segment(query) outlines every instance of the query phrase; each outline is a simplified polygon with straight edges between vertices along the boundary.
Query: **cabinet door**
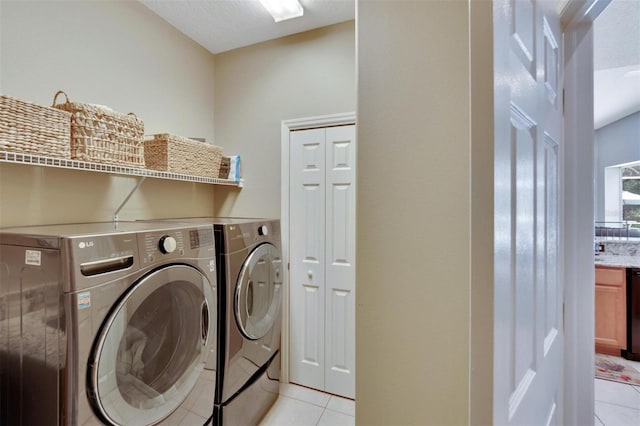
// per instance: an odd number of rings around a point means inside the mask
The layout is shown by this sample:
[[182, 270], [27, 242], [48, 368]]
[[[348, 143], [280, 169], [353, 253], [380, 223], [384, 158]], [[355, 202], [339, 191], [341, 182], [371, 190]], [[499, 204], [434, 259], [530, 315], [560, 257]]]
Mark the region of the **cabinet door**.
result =
[[595, 299], [595, 336], [596, 352], [620, 355], [620, 349], [626, 349], [626, 277], [624, 268], [609, 268], [597, 267], [596, 272]]

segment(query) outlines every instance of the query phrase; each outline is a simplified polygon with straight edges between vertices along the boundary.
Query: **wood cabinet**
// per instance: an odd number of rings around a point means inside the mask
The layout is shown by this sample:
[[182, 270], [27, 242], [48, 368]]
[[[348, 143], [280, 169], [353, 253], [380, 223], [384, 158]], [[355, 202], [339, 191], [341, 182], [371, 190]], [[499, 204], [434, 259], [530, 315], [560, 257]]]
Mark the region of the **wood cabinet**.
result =
[[626, 268], [597, 266], [595, 272], [595, 352], [620, 356], [620, 350], [626, 348], [627, 327], [626, 322]]

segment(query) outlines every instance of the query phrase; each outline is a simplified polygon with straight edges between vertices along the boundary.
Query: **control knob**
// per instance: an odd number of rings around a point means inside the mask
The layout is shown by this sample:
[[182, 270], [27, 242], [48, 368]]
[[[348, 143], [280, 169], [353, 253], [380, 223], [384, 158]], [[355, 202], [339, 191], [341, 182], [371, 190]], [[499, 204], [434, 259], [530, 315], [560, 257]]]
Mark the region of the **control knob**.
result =
[[258, 227], [258, 234], [262, 236], [264, 236], [268, 235], [268, 228], [266, 225], [262, 225]]
[[166, 254], [174, 252], [177, 247], [177, 243], [175, 238], [171, 236], [167, 235], [161, 237], [158, 244], [159, 248], [160, 251], [164, 254]]

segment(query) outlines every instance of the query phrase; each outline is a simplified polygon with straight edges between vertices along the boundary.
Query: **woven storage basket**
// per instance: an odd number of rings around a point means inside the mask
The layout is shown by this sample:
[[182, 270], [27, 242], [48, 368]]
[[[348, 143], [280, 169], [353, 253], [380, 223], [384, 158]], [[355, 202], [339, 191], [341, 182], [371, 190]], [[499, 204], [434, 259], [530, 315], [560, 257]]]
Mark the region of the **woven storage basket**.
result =
[[70, 158], [69, 140], [70, 136], [70, 113], [56, 109], [42, 106], [4, 95], [0, 95], [0, 150], [24, 153], [57, 158]]
[[164, 133], [153, 135], [153, 139], [149, 139], [145, 141], [145, 162], [148, 169], [206, 177], [217, 178], [219, 175], [220, 164], [222, 155], [222, 148], [209, 144], [196, 141], [183, 137]]
[[[71, 158], [84, 161], [127, 166], [137, 168], [144, 168], [144, 122], [132, 113], [126, 114], [114, 111], [107, 107], [96, 105], [74, 102], [70, 102], [68, 96], [62, 91], [58, 91], [54, 97], [53, 107], [71, 113], [71, 127], [70, 150]], [[56, 104], [56, 100], [61, 93], [66, 97], [65, 103]]]

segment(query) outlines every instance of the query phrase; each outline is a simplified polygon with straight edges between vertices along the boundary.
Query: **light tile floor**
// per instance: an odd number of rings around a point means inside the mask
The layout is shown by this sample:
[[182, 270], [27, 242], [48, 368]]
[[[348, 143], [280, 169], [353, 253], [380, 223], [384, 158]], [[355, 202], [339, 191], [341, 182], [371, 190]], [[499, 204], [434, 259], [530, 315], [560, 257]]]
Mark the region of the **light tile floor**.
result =
[[[640, 386], [636, 386], [607, 380], [595, 379], [595, 418], [594, 422], [595, 426], [636, 426], [640, 425]], [[625, 360], [640, 372], [640, 362], [636, 362]]]
[[355, 425], [355, 401], [328, 394], [293, 384], [281, 384], [279, 397], [271, 409], [261, 421], [260, 426], [284, 426], [288, 425], [305, 426], [350, 426]]
[[[281, 384], [279, 398], [271, 409], [261, 421], [260, 426], [284, 426], [288, 425], [305, 426], [348, 426], [355, 425], [355, 401], [328, 394], [293, 384]], [[595, 379], [595, 426], [640, 426], [640, 387], [601, 379]], [[640, 372], [640, 363], [633, 364]]]

